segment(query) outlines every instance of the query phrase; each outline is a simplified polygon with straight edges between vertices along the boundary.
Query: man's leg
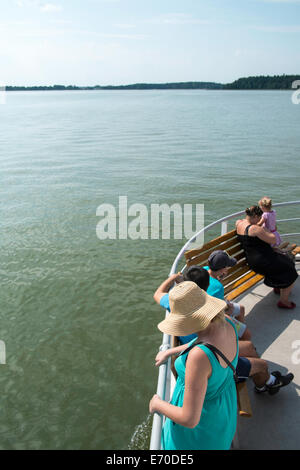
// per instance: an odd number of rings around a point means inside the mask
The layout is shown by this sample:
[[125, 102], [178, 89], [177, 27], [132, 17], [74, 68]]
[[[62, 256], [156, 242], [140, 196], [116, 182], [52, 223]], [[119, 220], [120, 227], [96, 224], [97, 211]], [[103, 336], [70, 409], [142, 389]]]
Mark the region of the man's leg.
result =
[[246, 358], [250, 361], [251, 365], [251, 367], [249, 375], [252, 379], [254, 383], [257, 388], [262, 388], [267, 382], [270, 378], [270, 374], [268, 369], [268, 365], [266, 361], [260, 358], [250, 357]]
[[251, 365], [249, 375], [252, 379], [255, 385], [255, 391], [258, 393], [268, 392], [271, 395], [278, 393], [279, 389], [289, 384], [293, 380], [294, 376], [291, 372], [283, 376], [279, 371], [269, 372], [268, 365], [266, 361], [260, 358], [249, 357], [251, 358], [247, 358]]
[[247, 341], [241, 340], [243, 341], [239, 341], [239, 356], [241, 357], [245, 357], [252, 358], [250, 357], [259, 358], [259, 356], [257, 352], [255, 347], [251, 341]]

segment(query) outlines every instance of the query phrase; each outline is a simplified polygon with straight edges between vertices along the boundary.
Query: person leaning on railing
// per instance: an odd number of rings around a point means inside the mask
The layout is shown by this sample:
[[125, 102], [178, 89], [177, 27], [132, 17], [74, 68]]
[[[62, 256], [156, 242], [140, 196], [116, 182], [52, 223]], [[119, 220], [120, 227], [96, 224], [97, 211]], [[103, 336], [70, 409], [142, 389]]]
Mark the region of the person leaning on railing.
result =
[[278, 308], [292, 309], [296, 307], [296, 303], [289, 301], [289, 295], [298, 276], [294, 263], [288, 256], [277, 252], [272, 249], [272, 245], [276, 243], [276, 236], [262, 227], [257, 225], [261, 218], [263, 213], [259, 206], [252, 206], [246, 209], [245, 214], [245, 218], [236, 222], [237, 236], [244, 250], [249, 267], [255, 272], [264, 276], [264, 282], [266, 286], [273, 287], [275, 293], [281, 295], [277, 304]]
[[[157, 326], [161, 331], [169, 335], [180, 336], [196, 333], [197, 337], [191, 344], [195, 345], [188, 354], [184, 353], [175, 360], [175, 365], [178, 376], [172, 398], [171, 403], [162, 400], [155, 394], [149, 405], [150, 414], [156, 412], [167, 416], [162, 432], [162, 449], [167, 450], [186, 450], [203, 449], [226, 450], [230, 448], [236, 430], [237, 418], [237, 397], [232, 368], [236, 368], [238, 357], [238, 338], [234, 325], [224, 314], [227, 302], [210, 296], [193, 282], [185, 281], [173, 287], [169, 294], [170, 306], [170, 314]], [[205, 344], [197, 344], [199, 340], [217, 348], [224, 354], [226, 361], [218, 353], [217, 357]]]

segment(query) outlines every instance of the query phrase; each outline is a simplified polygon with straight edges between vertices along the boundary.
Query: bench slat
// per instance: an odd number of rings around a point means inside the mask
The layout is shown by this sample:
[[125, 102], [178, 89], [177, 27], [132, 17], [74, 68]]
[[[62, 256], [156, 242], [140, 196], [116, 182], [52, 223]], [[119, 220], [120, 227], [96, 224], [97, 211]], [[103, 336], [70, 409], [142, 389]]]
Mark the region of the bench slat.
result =
[[204, 253], [200, 254], [195, 257], [186, 259], [187, 265], [189, 266], [201, 263], [202, 261], [207, 260], [211, 253], [213, 253], [216, 249], [221, 250], [225, 250], [229, 253], [228, 247], [229, 248], [234, 252], [237, 252], [242, 250], [241, 246], [237, 239], [235, 238], [223, 243], [221, 246], [219, 245], [212, 248]]
[[237, 243], [239, 243], [233, 247], [226, 250], [228, 255], [236, 257], [237, 255], [241, 253], [242, 253], [244, 257], [245, 255], [244, 251], [241, 245], [237, 239]]
[[[225, 290], [228, 292], [232, 291], [242, 285], [247, 281], [257, 276], [260, 276], [253, 271], [248, 269], [248, 270], [247, 274], [238, 279], [234, 282], [227, 286], [226, 286], [224, 290]], [[249, 286], [252, 287], [252, 286], [253, 285]]]
[[237, 395], [238, 399], [239, 415], [245, 417], [252, 417], [252, 410], [250, 401], [247, 388], [246, 382], [242, 382], [237, 384], [236, 383]]
[[257, 274], [256, 275], [235, 289], [230, 292], [226, 297], [227, 300], [232, 300], [241, 295], [241, 294], [249, 289], [259, 282], [264, 278], [264, 276]]
[[[239, 280], [240, 277], [244, 274], [248, 273], [250, 269], [249, 266], [248, 266], [245, 264], [238, 269], [234, 271], [231, 275], [226, 277], [222, 282], [224, 286], [225, 293], [226, 293], [230, 290], [232, 290], [232, 282]], [[227, 288], [227, 292], [226, 290]]]
[[225, 287], [224, 290], [225, 295], [236, 289], [241, 285], [247, 281], [252, 278], [256, 275], [256, 273], [248, 269], [248, 270], [247, 274], [238, 279]]
[[186, 259], [189, 259], [208, 250], [209, 249], [219, 245], [223, 242], [235, 237], [236, 235], [236, 230], [232, 230], [232, 231], [220, 236], [213, 240], [205, 244], [200, 248], [186, 251], [184, 255], [185, 255]]
[[[245, 255], [245, 253], [243, 251], [239, 250], [240, 251], [234, 254], [234, 258], [238, 261], [243, 260], [241, 259], [246, 260]], [[230, 269], [232, 269], [231, 267]]]

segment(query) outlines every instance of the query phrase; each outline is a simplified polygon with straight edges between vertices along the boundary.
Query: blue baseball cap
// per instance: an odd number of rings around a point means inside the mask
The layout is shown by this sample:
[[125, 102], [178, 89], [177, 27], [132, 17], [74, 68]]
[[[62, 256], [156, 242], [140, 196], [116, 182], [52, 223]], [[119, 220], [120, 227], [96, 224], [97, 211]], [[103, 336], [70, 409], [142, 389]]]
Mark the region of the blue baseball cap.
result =
[[208, 262], [209, 268], [213, 271], [217, 271], [224, 268], [228, 267], [232, 267], [236, 265], [237, 261], [235, 258], [231, 257], [224, 251], [220, 250], [216, 250], [209, 255]]

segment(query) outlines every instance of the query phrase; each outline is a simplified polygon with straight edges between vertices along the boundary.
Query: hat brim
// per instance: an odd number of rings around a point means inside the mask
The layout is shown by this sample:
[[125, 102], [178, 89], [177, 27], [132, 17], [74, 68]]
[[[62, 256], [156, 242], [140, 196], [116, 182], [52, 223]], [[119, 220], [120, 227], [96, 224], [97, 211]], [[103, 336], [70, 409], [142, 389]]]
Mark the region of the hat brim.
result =
[[187, 315], [181, 315], [170, 312], [163, 321], [158, 324], [158, 329], [164, 333], [175, 336], [184, 336], [204, 330], [209, 326], [214, 317], [224, 310], [227, 305], [225, 301], [206, 294], [206, 299], [205, 304], [195, 311]]

